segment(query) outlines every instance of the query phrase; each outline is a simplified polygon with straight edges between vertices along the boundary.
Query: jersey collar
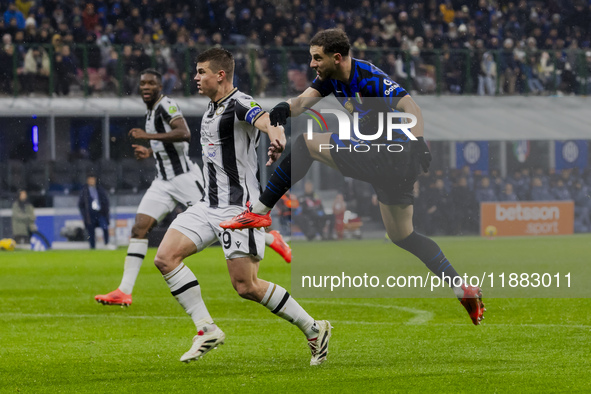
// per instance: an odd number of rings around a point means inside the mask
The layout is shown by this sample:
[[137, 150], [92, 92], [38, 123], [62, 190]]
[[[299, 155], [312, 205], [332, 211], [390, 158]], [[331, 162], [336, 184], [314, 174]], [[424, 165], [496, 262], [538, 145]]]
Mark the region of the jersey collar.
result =
[[224, 101], [228, 99], [230, 97], [238, 90], [235, 86], [228, 94], [214, 102], [213, 101], [214, 107], [216, 107]]
[[158, 103], [163, 99], [164, 95], [161, 94], [157, 100], [149, 109], [150, 111], [157, 107]]
[[349, 78], [347, 82], [347, 84], [351, 84], [354, 78], [356, 66], [356, 62], [357, 60], [355, 58], [351, 57], [351, 68]]

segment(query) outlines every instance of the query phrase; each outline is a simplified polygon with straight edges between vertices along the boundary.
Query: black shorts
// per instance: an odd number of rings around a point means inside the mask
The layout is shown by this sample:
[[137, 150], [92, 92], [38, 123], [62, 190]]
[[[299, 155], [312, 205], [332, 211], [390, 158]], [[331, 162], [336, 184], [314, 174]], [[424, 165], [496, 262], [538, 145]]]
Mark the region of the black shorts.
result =
[[373, 187], [380, 202], [387, 205], [412, 205], [414, 201], [413, 186], [420, 172], [420, 165], [417, 159], [410, 154], [410, 146], [408, 142], [399, 144], [403, 147], [401, 152], [389, 152], [385, 146], [381, 146], [379, 153], [374, 145], [369, 152], [355, 151], [349, 140], [340, 141], [337, 134], [332, 134], [331, 139], [335, 146], [331, 151], [331, 156], [342, 175], [370, 183]]

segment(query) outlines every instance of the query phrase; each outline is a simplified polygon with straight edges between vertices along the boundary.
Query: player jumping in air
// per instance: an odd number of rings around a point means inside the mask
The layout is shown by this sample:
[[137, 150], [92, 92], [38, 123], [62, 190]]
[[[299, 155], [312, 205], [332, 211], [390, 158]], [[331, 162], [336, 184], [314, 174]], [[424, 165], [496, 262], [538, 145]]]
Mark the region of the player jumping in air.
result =
[[[290, 154], [285, 157], [273, 174], [258, 201], [241, 214], [219, 225], [224, 229], [245, 229], [265, 227], [271, 224], [270, 211], [288, 189], [304, 177], [314, 160], [339, 170], [344, 175], [370, 183], [376, 191], [383, 221], [390, 239], [395, 244], [416, 256], [433, 272], [440, 277], [444, 276], [476, 326], [483, 318], [484, 307], [480, 288], [466, 285], [434, 241], [414, 231], [412, 222], [413, 212], [413, 187], [421, 168], [427, 173], [432, 157], [423, 137], [424, 124], [420, 108], [407, 92], [382, 71], [370, 63], [349, 56], [350, 44], [345, 32], [337, 29], [330, 29], [317, 33], [310, 42], [311, 66], [318, 74], [312, 85], [297, 98], [277, 104], [270, 112], [271, 125], [286, 125], [287, 117], [300, 115], [332, 92], [345, 108], [352, 112], [352, 108], [368, 121], [360, 120], [360, 128], [373, 122], [379, 114], [395, 111], [413, 114], [417, 119], [417, 124], [409, 130], [418, 139], [414, 141], [396, 128], [393, 141], [403, 146], [402, 152], [392, 153], [385, 149], [369, 154], [343, 149], [364, 142], [363, 140], [340, 140], [338, 134], [313, 133], [313, 139], [306, 139], [303, 134], [296, 138]], [[383, 137], [372, 143], [392, 144]], [[363, 135], [373, 135], [376, 131], [368, 127]], [[319, 149], [330, 145], [342, 147], [340, 149]], [[292, 168], [291, 153], [295, 157]], [[369, 101], [363, 98], [376, 98]]]
[[[204, 196], [204, 181], [202, 172], [198, 165], [194, 164], [188, 156], [190, 136], [190, 131], [178, 105], [170, 98], [161, 94], [162, 88], [161, 75], [157, 70], [147, 69], [140, 74], [140, 93], [147, 108], [145, 124], [145, 130], [137, 128], [130, 130], [129, 135], [136, 140], [150, 140], [150, 148], [139, 145], [132, 145], [136, 159], [143, 160], [153, 155], [156, 161], [157, 176], [143, 197], [138, 207], [126, 256], [122, 281], [117, 289], [107, 294], [96, 295], [95, 300], [101, 304], [129, 306], [132, 302], [132, 291], [148, 248], [148, 235], [152, 228], [180, 203], [186, 206], [194, 205]], [[271, 231], [265, 235], [265, 243], [279, 253], [287, 262], [291, 262], [291, 250], [277, 231]]]
[[166, 233], [157, 251], [155, 264], [162, 274], [172, 294], [194, 321], [197, 331], [191, 348], [179, 359], [184, 362], [198, 359], [217, 346], [225, 342], [225, 334], [213, 321], [202, 299], [200, 285], [192, 271], [182, 262], [185, 258], [201, 251], [216, 241], [222, 244], [232, 284], [241, 297], [260, 303], [273, 313], [295, 325], [306, 335], [312, 355], [310, 365], [317, 365], [326, 360], [331, 332], [329, 321], [316, 321], [297, 303], [283, 287], [257, 278], [259, 262], [264, 256], [264, 231], [257, 229], [232, 233], [221, 228], [218, 223], [239, 213], [248, 199], [257, 199], [260, 193], [260, 185], [257, 178], [258, 164], [256, 149], [260, 138], [260, 131], [266, 132], [273, 143], [269, 150], [268, 166], [277, 159], [283, 150], [286, 141], [283, 127], [270, 126], [269, 116], [251, 97], [237, 90], [233, 85], [234, 60], [231, 53], [221, 48], [212, 48], [200, 54], [197, 59], [197, 73], [195, 77], [199, 92], [211, 99], [201, 125], [201, 138], [206, 185], [204, 199], [189, 208], [175, 219]]

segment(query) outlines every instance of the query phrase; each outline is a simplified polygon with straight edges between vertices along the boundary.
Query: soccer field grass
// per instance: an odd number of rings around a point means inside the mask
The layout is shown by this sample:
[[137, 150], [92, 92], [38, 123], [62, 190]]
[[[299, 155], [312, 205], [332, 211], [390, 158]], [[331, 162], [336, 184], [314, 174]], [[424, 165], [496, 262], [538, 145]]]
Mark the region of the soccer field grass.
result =
[[[330, 320], [334, 326], [328, 361], [320, 367], [310, 367], [306, 342], [299, 330], [255, 303], [240, 299], [232, 288], [220, 248], [211, 248], [186, 260], [201, 283], [203, 295], [212, 316], [227, 335], [226, 343], [197, 362], [183, 364], [177, 360], [189, 347], [195, 330], [192, 322], [172, 296], [152, 262], [156, 250], [150, 248], [134, 291], [134, 304], [129, 308], [98, 305], [93, 295], [114, 290], [120, 281], [125, 251], [51, 251], [40, 253], [20, 251], [0, 254], [0, 391], [5, 392], [311, 392], [490, 392], [591, 391], [589, 345], [591, 337], [591, 301], [587, 299], [499, 298], [485, 299], [487, 310], [483, 326], [474, 327], [460, 303], [453, 299], [429, 298], [363, 299], [298, 299], [314, 318]], [[463, 250], [469, 257], [494, 255], [498, 261], [512, 261], [520, 249], [526, 255], [538, 253], [543, 261], [548, 245], [561, 248], [563, 259], [588, 261], [591, 235], [557, 238], [488, 239], [454, 237], [437, 239], [451, 261], [461, 263]], [[408, 259], [407, 253], [380, 241], [300, 244], [294, 249], [303, 253], [308, 249], [320, 262], [330, 259], [332, 250], [363, 245], [376, 246], [371, 258]], [[260, 277], [290, 287], [290, 267], [268, 248], [266, 258], [261, 264]]]

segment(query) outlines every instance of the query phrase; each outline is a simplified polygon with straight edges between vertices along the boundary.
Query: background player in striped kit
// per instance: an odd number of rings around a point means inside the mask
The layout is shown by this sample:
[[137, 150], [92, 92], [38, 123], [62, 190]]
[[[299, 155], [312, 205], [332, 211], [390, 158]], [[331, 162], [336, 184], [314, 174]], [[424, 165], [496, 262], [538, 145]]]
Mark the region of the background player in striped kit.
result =
[[248, 199], [257, 199], [260, 192], [260, 185], [257, 178], [258, 164], [256, 149], [260, 138], [260, 130], [268, 134], [272, 144], [269, 150], [268, 166], [279, 157], [286, 143], [283, 127], [271, 127], [268, 116], [255, 100], [233, 87], [234, 60], [232, 54], [222, 48], [212, 48], [200, 54], [197, 60], [197, 74], [195, 78], [199, 92], [211, 99], [201, 126], [201, 141], [203, 148], [203, 160], [207, 182], [204, 199], [177, 216], [166, 233], [155, 258], [155, 264], [161, 272], [173, 295], [195, 323], [198, 334], [194, 336], [192, 347], [179, 359], [184, 362], [198, 359], [225, 340], [225, 334], [213, 321], [202, 299], [200, 285], [192, 271], [182, 262], [185, 258], [202, 250], [217, 240], [222, 244], [232, 284], [241, 297], [261, 303], [273, 313], [296, 325], [306, 336], [312, 353], [310, 365], [317, 365], [326, 360], [331, 327], [329, 321], [315, 321], [281, 286], [259, 279], [257, 275], [259, 263], [264, 254], [264, 233], [260, 228], [232, 233], [221, 229], [218, 223], [239, 213]]
[[[193, 205], [203, 197], [204, 183], [202, 171], [188, 156], [190, 136], [190, 131], [180, 109], [174, 100], [161, 94], [162, 86], [160, 73], [152, 69], [145, 69], [140, 75], [140, 92], [147, 109], [144, 130], [137, 128], [130, 130], [129, 135], [137, 140], [150, 141], [150, 148], [140, 145], [133, 144], [135, 159], [142, 160], [153, 155], [156, 160], [157, 176], [143, 197], [138, 207], [127, 252], [122, 280], [118, 288], [108, 294], [95, 296], [96, 301], [103, 304], [129, 306], [132, 302], [132, 291], [148, 248], [148, 232], [180, 203], [188, 207]], [[285, 259], [291, 261], [291, 251], [279, 233], [275, 232], [266, 236], [266, 243], [281, 254]]]

